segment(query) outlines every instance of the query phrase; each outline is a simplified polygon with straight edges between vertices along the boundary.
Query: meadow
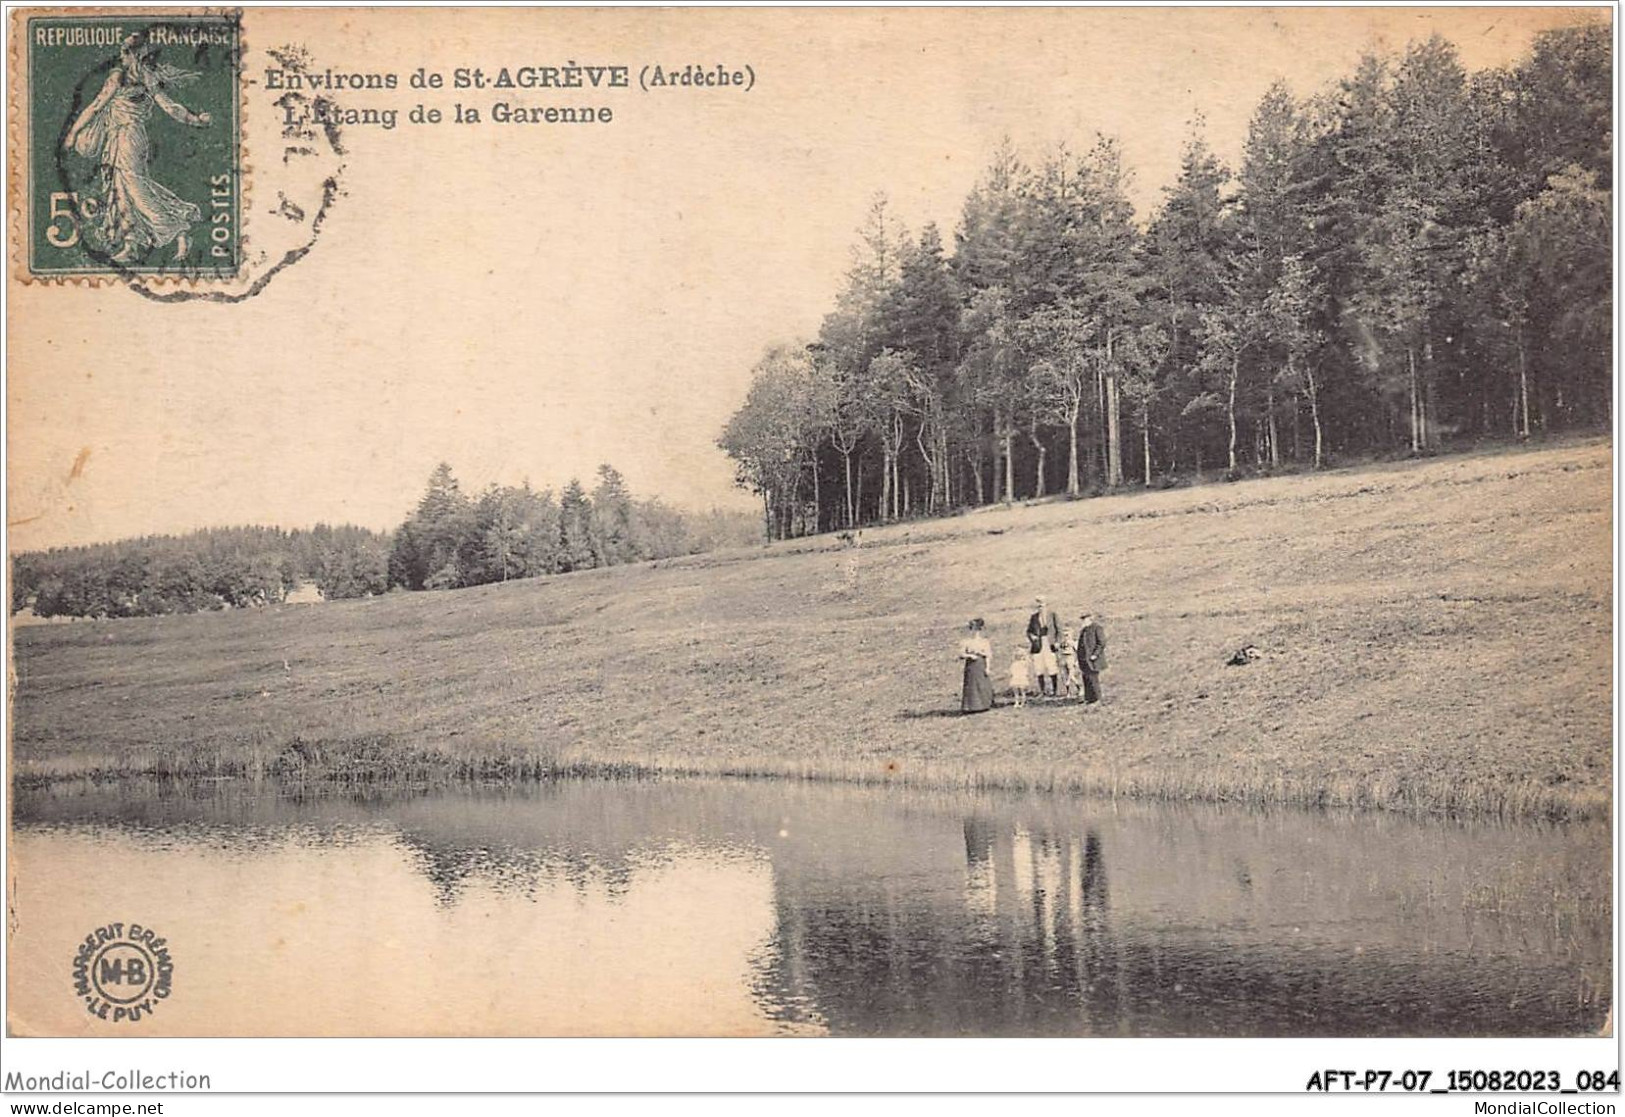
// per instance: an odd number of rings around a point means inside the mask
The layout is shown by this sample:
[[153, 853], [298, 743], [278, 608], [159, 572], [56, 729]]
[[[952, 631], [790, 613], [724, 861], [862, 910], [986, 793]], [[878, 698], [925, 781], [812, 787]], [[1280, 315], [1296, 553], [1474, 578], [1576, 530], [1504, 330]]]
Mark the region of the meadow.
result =
[[[1611, 809], [1612, 449], [1604, 440], [1074, 501], [1061, 500], [865, 530], [855, 546], [830, 535], [625, 567], [463, 589], [182, 616], [14, 627], [12, 773], [24, 784], [72, 778], [264, 779], [346, 787], [657, 773], [836, 779], [953, 788], [989, 787], [1556, 819], [1607, 817]], [[1105, 624], [1111, 662], [1100, 707], [1043, 703], [958, 717], [958, 646], [967, 617], [986, 617], [1000, 686], [1038, 593], [1072, 622], [1086, 606]], [[1264, 655], [1243, 668], [1225, 662], [1248, 642]]]

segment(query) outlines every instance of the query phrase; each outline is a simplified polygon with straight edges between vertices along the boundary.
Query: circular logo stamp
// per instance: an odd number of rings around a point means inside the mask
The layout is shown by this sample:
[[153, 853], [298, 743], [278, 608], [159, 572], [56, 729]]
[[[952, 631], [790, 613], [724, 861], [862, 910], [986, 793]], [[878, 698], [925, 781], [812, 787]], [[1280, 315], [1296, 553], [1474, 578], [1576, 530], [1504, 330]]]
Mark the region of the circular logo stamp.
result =
[[114, 1023], [137, 1022], [151, 1016], [159, 1004], [173, 993], [173, 963], [167, 940], [151, 928], [137, 923], [113, 922], [93, 929], [77, 946], [72, 971], [75, 993], [83, 1002], [89, 1015]]

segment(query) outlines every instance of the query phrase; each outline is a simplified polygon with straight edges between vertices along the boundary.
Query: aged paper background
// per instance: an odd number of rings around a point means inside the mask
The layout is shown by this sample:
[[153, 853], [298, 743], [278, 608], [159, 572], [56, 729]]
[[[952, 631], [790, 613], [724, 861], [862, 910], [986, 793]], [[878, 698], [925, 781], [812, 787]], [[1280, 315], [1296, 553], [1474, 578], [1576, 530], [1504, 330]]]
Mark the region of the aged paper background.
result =
[[[7, 276], [9, 548], [14, 552], [222, 524], [398, 523], [442, 458], [476, 481], [555, 483], [612, 459], [635, 489], [690, 507], [750, 507], [714, 442], [765, 344], [814, 332], [847, 264], [847, 247], [871, 195], [885, 189], [905, 222], [953, 228], [959, 204], [1003, 135], [1028, 148], [1103, 132], [1120, 135], [1143, 216], [1172, 178], [1192, 114], [1202, 113], [1215, 148], [1233, 164], [1256, 99], [1277, 76], [1302, 95], [1352, 68], [1363, 47], [1444, 32], [1470, 69], [1509, 62], [1535, 29], [1573, 21], [1571, 9], [643, 10], [249, 9], [244, 13], [249, 240], [275, 227], [277, 191], [306, 188], [263, 83], [271, 49], [303, 48], [314, 69], [400, 74], [400, 89], [335, 93], [341, 106], [398, 110], [395, 128], [344, 127], [341, 190], [310, 253], [242, 302], [152, 301], [116, 281], [96, 287], [23, 282], [15, 262]], [[635, 86], [594, 96], [588, 91], [409, 89], [413, 71], [565, 63], [629, 65]], [[11, 955], [12, 1028], [36, 1034], [84, 1034], [91, 1023], [62, 991], [67, 962], [45, 948]], [[13, 894], [36, 899], [10, 913], [13, 936], [44, 923], [72, 938], [87, 912], [79, 881], [119, 876], [105, 860], [47, 885], [21, 856], [11, 862]], [[412, 106], [490, 103], [612, 105], [611, 125], [412, 125]], [[271, 933], [299, 901], [296, 880], [282, 896], [229, 895], [226, 881], [174, 879], [157, 887], [216, 891], [223, 937]], [[234, 1024], [272, 1034], [346, 1034], [357, 1026], [337, 972], [332, 1006], [308, 1001]], [[695, 63], [754, 69], [752, 90], [638, 90], [639, 67]], [[471, 1034], [526, 1030], [522, 1005], [471, 1006], [461, 1025]], [[649, 1028], [681, 1032], [684, 1006], [671, 1005]], [[354, 951], [366, 951], [365, 911], [357, 911]], [[208, 1014], [170, 1027], [208, 1035]], [[703, 1022], [723, 1034], [748, 1026], [724, 1017]], [[615, 1019], [582, 1023], [600, 1033], [627, 1026]], [[409, 999], [400, 1006], [401, 1031], [413, 1031]], [[72, 898], [44, 908], [52, 889]]]
[[[714, 441], [766, 343], [816, 331], [871, 195], [886, 189], [904, 222], [953, 228], [959, 204], [1003, 135], [1029, 150], [1064, 139], [1082, 148], [1097, 130], [1120, 136], [1144, 215], [1177, 170], [1179, 145], [1200, 110], [1215, 148], [1234, 165], [1252, 106], [1277, 76], [1303, 95], [1351, 69], [1363, 48], [1446, 32], [1470, 69], [1515, 59], [1533, 29], [1572, 21], [1572, 9], [1465, 9], [440, 11], [257, 10], [245, 14], [250, 238], [276, 224], [276, 191], [299, 167], [281, 165], [277, 113], [262, 85], [267, 49], [301, 44], [316, 67], [401, 74], [401, 90], [333, 95], [343, 106], [400, 108], [396, 129], [346, 128], [343, 192], [311, 253], [242, 305], [156, 305], [120, 290], [11, 285], [8, 476], [14, 550], [237, 522], [395, 524], [441, 458], [471, 478], [552, 483], [611, 459], [634, 488], [692, 505], [747, 504]], [[403, 117], [414, 103], [491, 103], [496, 91], [418, 93], [404, 84], [416, 67], [559, 65], [564, 63], [753, 65], [759, 81], [751, 92], [613, 90], [599, 99], [617, 112], [611, 125], [412, 126]], [[537, 105], [594, 101], [519, 89], [510, 100]]]

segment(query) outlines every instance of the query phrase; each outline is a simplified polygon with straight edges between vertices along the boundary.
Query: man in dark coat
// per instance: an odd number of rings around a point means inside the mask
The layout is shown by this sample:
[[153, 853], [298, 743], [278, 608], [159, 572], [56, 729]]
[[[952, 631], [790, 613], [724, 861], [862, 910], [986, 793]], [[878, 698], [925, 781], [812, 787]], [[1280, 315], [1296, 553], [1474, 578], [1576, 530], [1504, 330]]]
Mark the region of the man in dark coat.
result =
[[1027, 628], [1034, 675], [1038, 677], [1042, 694], [1053, 697], [1058, 694], [1059, 668], [1056, 650], [1061, 640], [1061, 631], [1058, 616], [1053, 610], [1047, 610], [1043, 596], [1035, 599], [1035, 612], [1031, 615]]
[[1081, 617], [1082, 625], [1078, 637], [1076, 653], [1077, 664], [1082, 677], [1085, 704], [1094, 704], [1101, 701], [1100, 674], [1106, 667], [1106, 641], [1102, 627], [1096, 622], [1093, 614], [1085, 612]]

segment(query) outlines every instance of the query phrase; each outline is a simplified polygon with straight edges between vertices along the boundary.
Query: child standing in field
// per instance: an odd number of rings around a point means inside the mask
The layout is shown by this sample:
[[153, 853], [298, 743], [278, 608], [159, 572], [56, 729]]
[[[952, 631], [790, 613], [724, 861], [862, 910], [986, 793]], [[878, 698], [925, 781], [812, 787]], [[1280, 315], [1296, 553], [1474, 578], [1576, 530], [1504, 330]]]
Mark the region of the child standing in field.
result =
[[1018, 708], [1025, 706], [1030, 680], [1030, 656], [1026, 647], [1018, 647], [1013, 655], [1010, 673], [1011, 692], [1014, 706]]
[[1065, 692], [1067, 699], [1075, 698], [1080, 691], [1081, 679], [1077, 664], [1075, 648], [1075, 634], [1069, 626], [1063, 630], [1062, 640], [1057, 651], [1062, 682]]

